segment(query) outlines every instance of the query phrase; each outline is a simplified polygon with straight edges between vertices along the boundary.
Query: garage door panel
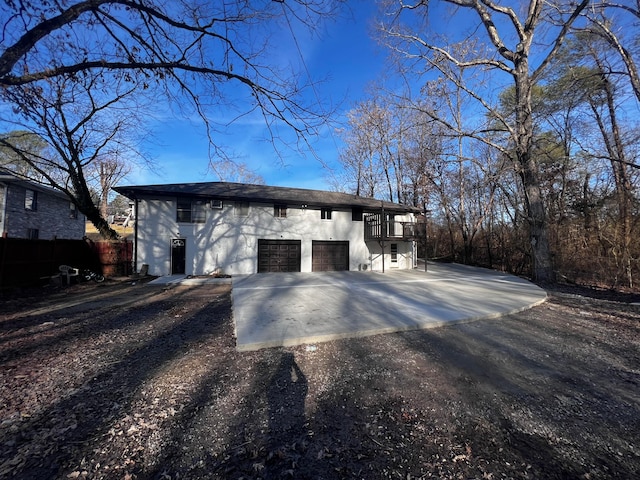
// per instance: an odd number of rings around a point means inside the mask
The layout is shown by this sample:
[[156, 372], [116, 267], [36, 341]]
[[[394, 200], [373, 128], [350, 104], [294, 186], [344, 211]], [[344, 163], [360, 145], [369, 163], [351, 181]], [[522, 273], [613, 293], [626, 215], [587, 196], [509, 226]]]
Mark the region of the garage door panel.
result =
[[349, 241], [312, 241], [312, 271], [342, 271], [349, 270]]
[[299, 272], [301, 269], [301, 240], [280, 240], [258, 239], [258, 273], [269, 272]]

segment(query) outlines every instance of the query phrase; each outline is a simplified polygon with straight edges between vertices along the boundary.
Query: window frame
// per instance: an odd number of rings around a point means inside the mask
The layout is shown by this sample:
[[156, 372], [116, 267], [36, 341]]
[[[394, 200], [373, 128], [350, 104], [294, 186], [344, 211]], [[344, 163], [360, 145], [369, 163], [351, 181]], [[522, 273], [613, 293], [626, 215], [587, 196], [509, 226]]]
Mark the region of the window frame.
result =
[[206, 216], [208, 203], [203, 200], [192, 200], [191, 205], [191, 223], [198, 224], [202, 224], [206, 223], [207, 214]]
[[393, 263], [397, 263], [398, 261], [398, 243], [391, 243], [390, 246], [390, 252], [391, 262]]
[[332, 220], [332, 211], [334, 211], [330, 208], [321, 208], [321, 219], [324, 220]]
[[236, 217], [248, 217], [249, 215], [250, 206], [250, 202], [245, 202], [235, 201], [233, 207], [233, 215]]
[[274, 204], [274, 217], [277, 218], [287, 218], [287, 205], [285, 204]]
[[[178, 197], [176, 203], [176, 223], [184, 223], [201, 224], [206, 223], [206, 218], [207, 202], [203, 200], [198, 200], [187, 198], [182, 198]], [[186, 207], [188, 203], [189, 208]]]
[[396, 235], [396, 214], [394, 213], [389, 213], [386, 215], [386, 219], [387, 227], [386, 225], [387, 235], [389, 237], [395, 237]]
[[[177, 198], [176, 207], [176, 223], [191, 223], [191, 200], [184, 198]], [[189, 206], [186, 208], [187, 201]], [[188, 212], [188, 217], [186, 216]]]
[[[38, 195], [38, 191], [31, 189], [25, 189], [25, 195], [24, 206], [25, 210], [30, 211], [37, 211]], [[31, 193], [31, 196], [28, 194]]]
[[28, 228], [27, 231], [27, 239], [32, 240], [38, 240], [39, 238], [39, 229], [35, 228]]
[[70, 202], [69, 205], [69, 218], [72, 219], [78, 219], [78, 210], [76, 206], [73, 202]]

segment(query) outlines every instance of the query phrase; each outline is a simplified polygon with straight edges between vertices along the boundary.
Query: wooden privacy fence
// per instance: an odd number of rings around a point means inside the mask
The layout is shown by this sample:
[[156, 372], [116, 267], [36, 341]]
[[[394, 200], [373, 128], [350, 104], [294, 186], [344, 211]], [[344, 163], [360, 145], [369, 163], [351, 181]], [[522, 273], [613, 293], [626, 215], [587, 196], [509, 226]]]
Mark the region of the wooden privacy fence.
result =
[[0, 238], [0, 288], [28, 286], [46, 282], [52, 276], [58, 274], [60, 265], [68, 265], [78, 268], [89, 268], [101, 272], [106, 276], [128, 275], [132, 274], [132, 260], [133, 246], [131, 242], [123, 241], [105, 241], [93, 242], [89, 240], [67, 240], [63, 239], [45, 240], [31, 240], [11, 238]]
[[98, 262], [101, 266], [103, 274], [108, 277], [113, 276], [131, 275], [133, 272], [132, 268], [133, 252], [133, 242], [124, 241], [107, 241], [91, 242], [92, 249], [96, 254], [98, 258]]

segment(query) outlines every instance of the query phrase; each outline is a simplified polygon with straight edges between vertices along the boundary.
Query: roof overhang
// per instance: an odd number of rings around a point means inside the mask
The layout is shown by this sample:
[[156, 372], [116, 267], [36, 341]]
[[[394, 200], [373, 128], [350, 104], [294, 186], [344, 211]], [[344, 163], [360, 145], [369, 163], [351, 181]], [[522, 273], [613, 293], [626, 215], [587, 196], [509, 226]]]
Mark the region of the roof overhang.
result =
[[222, 182], [170, 184], [113, 187], [115, 191], [131, 199], [138, 199], [155, 196], [184, 197], [263, 203], [277, 203], [286, 204], [291, 206], [298, 205], [309, 208], [361, 208], [366, 211], [379, 211], [383, 209], [391, 212], [414, 213], [423, 212], [421, 208], [338, 192], [282, 187]]

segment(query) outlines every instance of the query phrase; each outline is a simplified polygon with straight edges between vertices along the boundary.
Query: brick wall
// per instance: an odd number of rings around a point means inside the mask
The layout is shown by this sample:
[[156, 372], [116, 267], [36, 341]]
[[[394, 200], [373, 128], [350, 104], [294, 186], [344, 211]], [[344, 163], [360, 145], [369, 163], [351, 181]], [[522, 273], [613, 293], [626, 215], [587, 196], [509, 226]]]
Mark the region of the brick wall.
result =
[[25, 197], [27, 189], [25, 186], [9, 182], [6, 186], [5, 206], [4, 210], [5, 214], [3, 229], [3, 234], [11, 238], [28, 238], [29, 230], [38, 229], [38, 239], [81, 239], [85, 234], [85, 216], [79, 213], [76, 218], [71, 218], [70, 200], [43, 190], [33, 189], [37, 194], [37, 200], [36, 209], [32, 211], [25, 208]]

